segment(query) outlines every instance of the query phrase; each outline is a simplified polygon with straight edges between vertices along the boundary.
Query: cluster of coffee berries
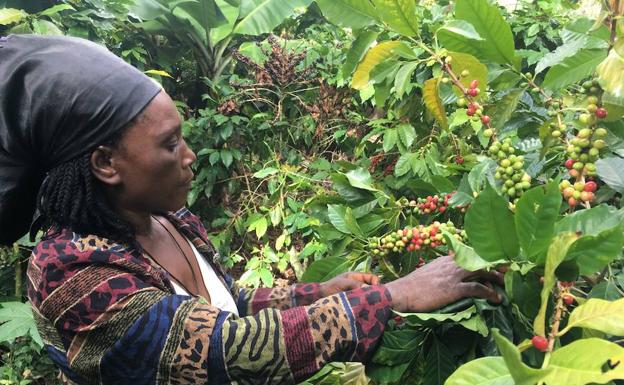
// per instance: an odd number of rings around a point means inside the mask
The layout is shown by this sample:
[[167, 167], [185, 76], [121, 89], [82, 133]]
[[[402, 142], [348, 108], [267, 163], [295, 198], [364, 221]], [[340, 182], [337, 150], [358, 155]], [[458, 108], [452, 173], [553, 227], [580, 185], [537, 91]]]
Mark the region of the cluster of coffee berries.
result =
[[498, 162], [495, 174], [495, 179], [502, 181], [502, 191], [512, 198], [520, 197], [524, 191], [529, 189], [531, 186], [530, 182], [531, 178], [524, 170], [524, 157], [521, 155], [514, 155], [516, 149], [512, 146], [510, 138], [506, 138], [502, 142], [496, 141], [492, 143], [488, 150], [491, 157]]
[[378, 255], [385, 256], [392, 252], [396, 253], [404, 251], [418, 251], [416, 250], [429, 251], [446, 244], [446, 240], [440, 230], [444, 230], [451, 234], [457, 239], [464, 242], [466, 238], [466, 231], [455, 228], [452, 222], [441, 223], [436, 221], [427, 226], [421, 225], [413, 227], [407, 227], [401, 230], [398, 230], [380, 238], [372, 239], [369, 243], [369, 247], [371, 248], [374, 255]]
[[582, 83], [582, 87], [585, 93], [589, 94], [590, 95], [596, 95], [600, 93], [602, 89], [601, 88], [599, 83], [597, 79], [592, 79], [594, 80], [588, 80]]
[[584, 176], [596, 176], [596, 170], [595, 161], [599, 159], [600, 151], [606, 146], [606, 142], [602, 139], [608, 134], [605, 128], [583, 128], [578, 131], [575, 137], [570, 140], [566, 150], [568, 158], [565, 162], [565, 166], [569, 169], [569, 173], [572, 177], [577, 178]]
[[549, 124], [550, 132], [551, 136], [554, 138], [559, 138], [563, 136], [565, 136], [565, 134], [567, 127], [565, 123], [562, 123], [552, 122]]
[[404, 197], [398, 200], [396, 204], [403, 209], [407, 209], [408, 212], [419, 215], [442, 214], [448, 210], [449, 206], [449, 199], [453, 196], [454, 192], [443, 195], [431, 195], [424, 198], [418, 198], [410, 200]]
[[591, 180], [586, 182], [578, 181], [573, 184], [569, 180], [565, 180], [560, 183], [559, 187], [563, 197], [567, 200], [568, 204], [572, 207], [576, 206], [580, 202], [586, 202], [590, 203], [594, 200], [595, 196], [594, 194], [597, 188], [597, 183]]

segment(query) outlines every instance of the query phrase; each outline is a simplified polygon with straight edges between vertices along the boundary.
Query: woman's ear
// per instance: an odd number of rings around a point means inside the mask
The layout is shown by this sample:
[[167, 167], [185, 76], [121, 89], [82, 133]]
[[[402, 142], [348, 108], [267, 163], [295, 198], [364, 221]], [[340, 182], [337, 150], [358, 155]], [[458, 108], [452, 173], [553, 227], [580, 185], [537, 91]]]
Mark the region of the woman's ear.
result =
[[121, 179], [119, 174], [115, 168], [113, 160], [113, 152], [111, 148], [107, 146], [100, 146], [91, 153], [90, 163], [92, 172], [96, 178], [105, 184], [110, 185], [116, 185], [120, 183]]

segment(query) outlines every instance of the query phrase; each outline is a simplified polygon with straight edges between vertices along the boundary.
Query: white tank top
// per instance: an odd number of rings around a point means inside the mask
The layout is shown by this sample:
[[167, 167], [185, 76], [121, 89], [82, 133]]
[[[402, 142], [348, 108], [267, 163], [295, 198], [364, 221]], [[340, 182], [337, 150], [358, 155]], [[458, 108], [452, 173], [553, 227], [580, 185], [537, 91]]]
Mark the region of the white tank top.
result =
[[[194, 245], [185, 236], [185, 238], [192, 248], [194, 255], [200, 267], [201, 274], [209, 294], [210, 295], [211, 305], [223, 310], [239, 315], [235, 302], [230, 292], [217, 276], [212, 267], [198, 251]], [[189, 295], [189, 293], [182, 287], [174, 281], [172, 279], [172, 283], [176, 294], [183, 295]]]

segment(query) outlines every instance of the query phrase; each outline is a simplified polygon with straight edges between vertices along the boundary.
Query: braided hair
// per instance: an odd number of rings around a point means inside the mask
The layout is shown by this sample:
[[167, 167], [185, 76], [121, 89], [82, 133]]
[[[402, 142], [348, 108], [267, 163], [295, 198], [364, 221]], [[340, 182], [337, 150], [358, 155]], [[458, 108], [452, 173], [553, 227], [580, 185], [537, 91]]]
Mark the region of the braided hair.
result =
[[[68, 228], [77, 233], [84, 234], [92, 234], [123, 242], [130, 243], [134, 239], [135, 229], [129, 222], [121, 218], [113, 209], [105, 193], [103, 184], [95, 178], [91, 169], [91, 151], [64, 163], [50, 170], [39, 190], [37, 200], [37, 208], [41, 215], [41, 227], [45, 229], [52, 227], [56, 229]], [[140, 120], [141, 113], [103, 144], [113, 147], [117, 147], [126, 131]]]

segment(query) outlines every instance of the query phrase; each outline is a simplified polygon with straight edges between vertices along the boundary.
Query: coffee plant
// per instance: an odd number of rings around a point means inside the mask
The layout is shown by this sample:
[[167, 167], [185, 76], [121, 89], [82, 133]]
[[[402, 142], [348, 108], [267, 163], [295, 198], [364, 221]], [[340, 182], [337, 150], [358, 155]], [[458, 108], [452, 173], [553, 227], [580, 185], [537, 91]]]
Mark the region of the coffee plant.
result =
[[[505, 286], [495, 288], [504, 299], [499, 306], [477, 299], [466, 299], [429, 313], [397, 313], [391, 319], [375, 354], [367, 363], [330, 363], [304, 384], [522, 384], [575, 385], [624, 383], [624, 212], [620, 204], [624, 188], [624, 84], [623, 1], [607, 0], [582, 9], [574, 0], [522, 1], [507, 10], [488, 0], [429, 1], [425, 0], [170, 1], [166, 0], [50, 1], [21, 10], [20, 1], [8, 0], [0, 13], [0, 32], [66, 33], [99, 41], [164, 84], [185, 117], [184, 136], [198, 155], [188, 206], [202, 217], [225, 264], [243, 285], [258, 287], [323, 281], [350, 270], [374, 272], [387, 281], [402, 277], [439, 256], [452, 254], [457, 264], [468, 270], [495, 269], [505, 273]], [[5, 383], [41, 383], [55, 376], [37, 349], [38, 339], [18, 289], [26, 250], [17, 262], [14, 256], [0, 270], [3, 278], [0, 314], [0, 382]], [[8, 312], [20, 312], [21, 318], [8, 318]]]

